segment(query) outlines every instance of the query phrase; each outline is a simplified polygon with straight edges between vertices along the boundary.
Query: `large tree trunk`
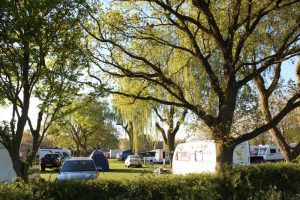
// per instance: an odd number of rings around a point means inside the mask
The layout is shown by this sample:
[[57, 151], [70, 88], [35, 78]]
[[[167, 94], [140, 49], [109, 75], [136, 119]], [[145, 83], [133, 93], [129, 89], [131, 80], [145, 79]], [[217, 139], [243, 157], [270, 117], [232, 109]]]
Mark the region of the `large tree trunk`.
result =
[[16, 173], [17, 177], [19, 177], [25, 181], [27, 184], [28, 180], [28, 175], [29, 165], [24, 163], [20, 158], [19, 153], [20, 152], [15, 153], [17, 152], [10, 152], [11, 159], [13, 164], [13, 167]]
[[172, 164], [175, 148], [175, 134], [168, 134], [168, 145], [169, 153], [170, 165], [172, 168]]
[[234, 146], [230, 146], [226, 145], [222, 142], [216, 142], [216, 169], [215, 169], [217, 173], [221, 173], [225, 170], [230, 166], [232, 165], [233, 157]]
[[[29, 67], [30, 54], [29, 47], [29, 43], [26, 38], [23, 42], [24, 46], [23, 61], [23, 67], [22, 72], [23, 70], [22, 80], [24, 85], [23, 88], [23, 104], [21, 108], [22, 112], [21, 116], [18, 118], [17, 127], [15, 134], [16, 138], [12, 140], [13, 144], [9, 150], [13, 165], [14, 168], [18, 177], [20, 177], [26, 182], [28, 182], [28, 174], [29, 166], [22, 161], [21, 161], [19, 153], [20, 146], [28, 116], [30, 100], [30, 92], [29, 73], [30, 65]], [[11, 126], [14, 127], [14, 125]]]

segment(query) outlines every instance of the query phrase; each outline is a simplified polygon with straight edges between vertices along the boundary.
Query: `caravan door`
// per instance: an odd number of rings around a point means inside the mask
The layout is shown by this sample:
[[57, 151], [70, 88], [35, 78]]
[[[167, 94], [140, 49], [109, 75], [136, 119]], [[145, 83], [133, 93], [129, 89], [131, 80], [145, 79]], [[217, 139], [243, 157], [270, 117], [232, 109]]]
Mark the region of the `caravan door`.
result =
[[248, 140], [237, 145], [234, 150], [233, 155], [233, 164], [240, 165], [249, 165], [250, 163], [250, 148]]

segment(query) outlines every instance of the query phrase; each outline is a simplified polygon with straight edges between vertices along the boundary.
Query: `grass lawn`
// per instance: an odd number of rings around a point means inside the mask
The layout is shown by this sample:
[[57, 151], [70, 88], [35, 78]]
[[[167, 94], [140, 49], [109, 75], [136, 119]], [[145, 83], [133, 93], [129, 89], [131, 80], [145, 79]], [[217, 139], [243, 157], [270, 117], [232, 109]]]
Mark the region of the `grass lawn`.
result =
[[[149, 165], [145, 165], [144, 164], [142, 168], [128, 168], [124, 166], [124, 161], [118, 161], [115, 159], [109, 159], [109, 163], [110, 171], [108, 172], [99, 172], [99, 179], [112, 179], [116, 180], [121, 179], [130, 179], [137, 178], [144, 175], [149, 174], [153, 174], [153, 170], [156, 168], [160, 168], [164, 166], [161, 164]], [[56, 177], [59, 173], [54, 170], [50, 169], [46, 169], [46, 171], [44, 172], [40, 171], [40, 177], [46, 180], [47, 181], [54, 181]], [[170, 169], [170, 165], [167, 165], [163, 168]], [[37, 168], [40, 166], [36, 166], [33, 168]]]

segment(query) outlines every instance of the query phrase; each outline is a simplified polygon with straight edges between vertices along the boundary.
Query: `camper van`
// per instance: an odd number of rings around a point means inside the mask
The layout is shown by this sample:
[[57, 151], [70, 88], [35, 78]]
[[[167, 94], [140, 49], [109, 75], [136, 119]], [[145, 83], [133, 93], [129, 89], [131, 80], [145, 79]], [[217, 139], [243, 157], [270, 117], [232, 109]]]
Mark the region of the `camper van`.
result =
[[58, 153], [60, 154], [62, 159], [63, 159], [67, 158], [71, 156], [71, 150], [66, 148], [40, 148], [38, 152], [39, 158], [40, 159], [42, 159], [46, 154], [53, 153]]
[[5, 182], [12, 182], [17, 176], [15, 171], [13, 167], [12, 161], [10, 156], [9, 153], [4, 145], [0, 142], [0, 183]]
[[284, 158], [281, 153], [277, 145], [272, 144], [270, 145], [259, 145], [255, 147], [255, 151], [254, 152], [251, 156], [251, 163], [261, 162], [272, 161], [283, 161], [284, 159]]
[[[186, 143], [178, 144], [174, 152], [172, 167], [173, 174], [203, 173], [201, 172], [215, 172], [216, 162], [216, 143], [212, 140], [202, 140], [198, 141], [193, 141]], [[249, 165], [250, 163], [249, 143], [247, 141], [237, 145], [234, 150], [233, 155], [233, 164], [240, 165]]]

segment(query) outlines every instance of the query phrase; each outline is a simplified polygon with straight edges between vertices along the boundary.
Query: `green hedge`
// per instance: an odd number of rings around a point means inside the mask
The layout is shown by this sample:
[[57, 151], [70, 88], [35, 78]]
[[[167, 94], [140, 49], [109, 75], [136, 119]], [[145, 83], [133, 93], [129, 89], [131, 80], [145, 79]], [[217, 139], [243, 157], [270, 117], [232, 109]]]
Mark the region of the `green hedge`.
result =
[[171, 199], [207, 199], [211, 200], [216, 199], [300, 199], [300, 169], [299, 164], [276, 164], [267, 164], [253, 165], [246, 167], [236, 168], [233, 170], [229, 170], [224, 174], [220, 175], [206, 174], [192, 174], [184, 176], [168, 175], [145, 175], [133, 180], [125, 180], [121, 181], [107, 180], [85, 181], [63, 182], [47, 182], [43, 181], [27, 184], [20, 182], [16, 182], [12, 184], [0, 184], [0, 200], [17, 200], [55, 199], [70, 200], [85, 199], [89, 200], [98, 199], [106, 199], [110, 200], [119, 199]]

